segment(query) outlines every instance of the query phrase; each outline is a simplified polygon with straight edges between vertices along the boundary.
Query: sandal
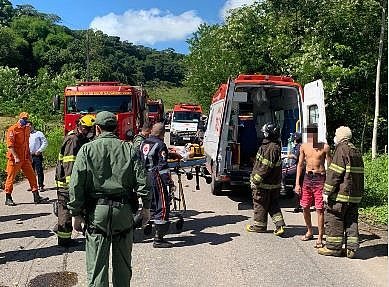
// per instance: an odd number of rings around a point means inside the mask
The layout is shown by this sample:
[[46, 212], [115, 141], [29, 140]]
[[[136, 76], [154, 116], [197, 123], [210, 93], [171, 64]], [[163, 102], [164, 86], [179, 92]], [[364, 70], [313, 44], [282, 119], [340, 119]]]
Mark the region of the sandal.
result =
[[315, 243], [314, 248], [319, 248], [317, 249], [322, 248], [324, 247], [324, 244], [321, 242], [316, 242], [316, 245]]
[[301, 241], [307, 241], [315, 239], [314, 238], [313, 234], [309, 235], [305, 234], [301, 239]]

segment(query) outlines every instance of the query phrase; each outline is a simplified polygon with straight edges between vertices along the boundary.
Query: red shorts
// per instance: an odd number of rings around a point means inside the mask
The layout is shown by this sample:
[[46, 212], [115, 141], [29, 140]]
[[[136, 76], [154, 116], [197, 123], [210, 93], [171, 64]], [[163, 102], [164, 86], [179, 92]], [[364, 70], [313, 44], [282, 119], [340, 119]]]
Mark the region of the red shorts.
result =
[[318, 174], [314, 175], [305, 174], [302, 188], [300, 204], [303, 208], [309, 208], [313, 205], [313, 201], [316, 209], [324, 209], [323, 196], [323, 191], [325, 180], [325, 175]]

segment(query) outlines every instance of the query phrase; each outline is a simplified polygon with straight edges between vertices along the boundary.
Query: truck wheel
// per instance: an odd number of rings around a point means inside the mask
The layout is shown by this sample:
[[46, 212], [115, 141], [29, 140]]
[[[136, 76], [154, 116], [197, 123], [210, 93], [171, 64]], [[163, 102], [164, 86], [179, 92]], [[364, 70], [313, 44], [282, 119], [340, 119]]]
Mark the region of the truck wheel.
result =
[[222, 193], [222, 183], [218, 181], [217, 182], [213, 176], [212, 175], [211, 190], [212, 194], [215, 195], [221, 195]]

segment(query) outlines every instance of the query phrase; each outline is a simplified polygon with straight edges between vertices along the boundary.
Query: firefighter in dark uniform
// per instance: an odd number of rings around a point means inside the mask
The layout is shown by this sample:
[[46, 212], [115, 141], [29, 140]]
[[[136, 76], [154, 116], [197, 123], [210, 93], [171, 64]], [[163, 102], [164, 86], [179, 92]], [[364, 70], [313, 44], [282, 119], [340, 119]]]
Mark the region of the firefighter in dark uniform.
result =
[[351, 143], [352, 133], [349, 127], [341, 126], [336, 131], [335, 135], [336, 147], [332, 161], [327, 171], [326, 180], [324, 187], [323, 200], [327, 202], [325, 212], [325, 222], [326, 246], [318, 250], [318, 254], [330, 256], [339, 256], [343, 255], [342, 248], [344, 242], [346, 246], [346, 257], [353, 258], [359, 246], [358, 231], [358, 205], [361, 200], [364, 187], [364, 166], [362, 156], [358, 149]]
[[94, 127], [95, 119], [93, 115], [86, 115], [81, 117], [77, 123], [77, 127], [66, 135], [62, 145], [60, 151], [56, 168], [56, 174], [55, 176], [57, 189], [58, 203], [58, 223], [54, 230], [56, 232], [58, 239], [58, 245], [63, 246], [68, 246], [76, 243], [71, 238], [72, 230], [71, 217], [66, 205], [69, 201], [69, 195], [68, 184], [69, 184], [73, 166], [78, 152], [82, 145], [90, 141], [93, 125]]
[[167, 161], [168, 157], [168, 150], [166, 145], [163, 140], [164, 139], [165, 129], [163, 123], [156, 123], [152, 128], [150, 136], [143, 141], [140, 148], [147, 171], [150, 182], [153, 195], [152, 205], [151, 208], [154, 213], [153, 217], [156, 230], [153, 247], [158, 248], [168, 248], [174, 246], [169, 242], [162, 238], [168, 233], [170, 221], [169, 223], [170, 202], [168, 190], [168, 186], [172, 186], [172, 182]]
[[280, 237], [284, 232], [284, 227], [285, 225], [279, 204], [279, 199], [281, 184], [281, 149], [279, 137], [280, 137], [280, 129], [275, 123], [267, 123], [262, 128], [264, 138], [256, 156], [256, 158], [250, 180], [252, 189], [254, 213], [254, 223], [246, 225], [246, 230], [249, 232], [257, 232], [259, 233], [266, 232], [267, 228], [267, 218], [269, 213], [276, 227], [274, 234]]

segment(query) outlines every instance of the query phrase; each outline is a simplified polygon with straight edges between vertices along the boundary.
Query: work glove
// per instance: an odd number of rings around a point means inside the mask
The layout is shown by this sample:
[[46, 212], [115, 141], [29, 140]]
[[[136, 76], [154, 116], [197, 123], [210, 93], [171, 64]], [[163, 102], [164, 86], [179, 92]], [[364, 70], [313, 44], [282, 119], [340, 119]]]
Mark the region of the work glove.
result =
[[323, 193], [323, 201], [324, 203], [328, 203], [328, 195]]
[[144, 208], [143, 207], [141, 211], [142, 223], [142, 227], [145, 227], [148, 223], [149, 222], [151, 217], [150, 213], [150, 209]]
[[74, 230], [81, 233], [83, 232], [83, 227], [85, 223], [83, 218], [80, 216], [75, 216], [73, 217], [72, 218], [72, 224], [73, 230]]

